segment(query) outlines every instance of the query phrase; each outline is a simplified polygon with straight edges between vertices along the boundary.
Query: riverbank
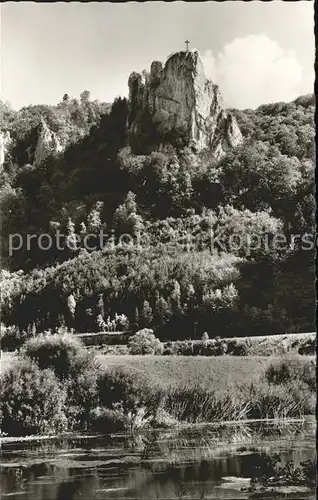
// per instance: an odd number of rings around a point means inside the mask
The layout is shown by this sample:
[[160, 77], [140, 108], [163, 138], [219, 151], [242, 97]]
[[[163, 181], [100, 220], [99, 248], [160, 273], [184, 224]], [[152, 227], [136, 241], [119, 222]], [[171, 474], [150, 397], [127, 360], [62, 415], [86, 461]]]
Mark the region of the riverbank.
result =
[[[173, 429], [173, 431], [181, 431], [207, 429], [223, 429], [227, 427], [231, 428], [233, 426], [244, 429], [247, 426], [258, 424], [265, 424], [268, 426], [280, 427], [284, 428], [289, 425], [315, 424], [316, 420], [314, 415], [308, 415], [301, 418], [264, 419], [256, 419], [229, 421], [226, 420], [222, 421], [205, 423], [207, 422], [195, 423], [178, 423]], [[77, 432], [67, 432], [62, 434], [50, 435], [39, 435], [0, 437], [0, 447], [2, 444], [29, 443], [52, 441], [63, 439], [91, 439], [93, 440], [101, 434], [88, 431], [84, 433]], [[154, 429], [144, 429], [145, 434], [152, 433]], [[129, 431], [119, 434], [121, 435], [130, 435]], [[156, 429], [159, 431], [163, 431], [165, 429]]]
[[166, 356], [149, 355], [139, 356], [93, 356], [72, 334], [41, 335], [28, 341], [18, 356], [14, 356], [1, 375], [0, 414], [2, 433], [8, 436], [24, 436], [32, 434], [46, 435], [85, 430], [107, 433], [128, 430], [132, 432], [139, 429], [173, 427], [182, 424], [195, 424], [228, 421], [240, 421], [260, 419], [301, 418], [315, 413], [315, 360], [313, 356], [286, 355], [281, 357], [249, 356], [245, 357], [223, 356], [212, 357]]

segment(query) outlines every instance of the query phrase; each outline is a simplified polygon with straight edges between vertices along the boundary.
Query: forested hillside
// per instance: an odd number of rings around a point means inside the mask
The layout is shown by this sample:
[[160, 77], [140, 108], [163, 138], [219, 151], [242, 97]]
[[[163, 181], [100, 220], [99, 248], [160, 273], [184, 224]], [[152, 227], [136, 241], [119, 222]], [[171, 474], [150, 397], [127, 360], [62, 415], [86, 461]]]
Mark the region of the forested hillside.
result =
[[[1, 103], [1, 130], [10, 132], [11, 140], [0, 176], [2, 264], [2, 322], [18, 326], [21, 331], [43, 330], [66, 324], [78, 331], [153, 328], [161, 339], [177, 339], [201, 336], [204, 331], [212, 335], [228, 336], [310, 331], [314, 329], [315, 286], [314, 249], [310, 237], [314, 232], [314, 99], [312, 95], [300, 97], [293, 102], [264, 105], [255, 110], [233, 111], [243, 136], [244, 142], [216, 162], [207, 149], [199, 152], [166, 144], [156, 147], [148, 154], [136, 155], [130, 149], [127, 128], [128, 104], [125, 99], [116, 99], [112, 106], [90, 100], [89, 92], [83, 92], [80, 101], [65, 96], [57, 106], [30, 106], [17, 112]], [[41, 119], [61, 145], [59, 152], [52, 150], [38, 166], [32, 159], [32, 153], [36, 150]], [[29, 250], [25, 243], [28, 234], [44, 234], [51, 235], [53, 243], [47, 250], [40, 249], [37, 238], [32, 239]], [[9, 234], [21, 234], [24, 243], [19, 250], [9, 251]], [[56, 244], [57, 231], [63, 235], [64, 248], [60, 250]], [[106, 246], [100, 244], [100, 231], [109, 235]], [[222, 242], [216, 244], [212, 237], [222, 233]], [[124, 234], [130, 235], [129, 244], [119, 237]], [[286, 243], [272, 244], [284, 235]], [[256, 234], [262, 243], [255, 245]], [[89, 237], [89, 247], [83, 242]]]

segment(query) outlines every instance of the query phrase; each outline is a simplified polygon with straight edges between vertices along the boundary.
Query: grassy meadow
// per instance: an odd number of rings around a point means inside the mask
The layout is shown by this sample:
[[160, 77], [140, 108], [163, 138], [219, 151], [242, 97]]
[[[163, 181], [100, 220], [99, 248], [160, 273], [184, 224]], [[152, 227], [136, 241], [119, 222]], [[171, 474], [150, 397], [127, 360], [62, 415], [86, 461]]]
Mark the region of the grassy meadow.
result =
[[282, 356], [218, 356], [214, 357], [188, 356], [119, 355], [115, 356], [99, 355], [95, 358], [100, 367], [101, 387], [119, 384], [131, 384], [126, 396], [144, 400], [139, 406], [148, 407], [156, 400], [156, 405], [179, 422], [187, 422], [192, 423], [260, 418], [284, 418], [301, 417], [306, 414], [313, 414], [315, 405], [315, 356], [286, 355]]
[[165, 427], [173, 425], [256, 419], [272, 419], [299, 418], [314, 414], [316, 398], [316, 364], [314, 355], [287, 354], [279, 355], [227, 355], [207, 356], [194, 355], [127, 354], [107, 355], [86, 348], [76, 336], [68, 333], [60, 334], [46, 333], [30, 339], [15, 353], [2, 353], [0, 373], [0, 416], [1, 432], [4, 436], [59, 433], [88, 429], [105, 433], [130, 429], [134, 430], [147, 427]]
[[[164, 356], [142, 355], [98, 355], [97, 360], [103, 370], [109, 370], [118, 369], [145, 379], [150, 386], [159, 384], [163, 387], [171, 385], [185, 385], [193, 387], [199, 385], [203, 387], [213, 389], [217, 388], [221, 390], [227, 386], [232, 384], [258, 380], [273, 359], [265, 356], [250, 356], [246, 357], [224, 356], [209, 357], [201, 356]], [[299, 357], [301, 362], [303, 357]]]

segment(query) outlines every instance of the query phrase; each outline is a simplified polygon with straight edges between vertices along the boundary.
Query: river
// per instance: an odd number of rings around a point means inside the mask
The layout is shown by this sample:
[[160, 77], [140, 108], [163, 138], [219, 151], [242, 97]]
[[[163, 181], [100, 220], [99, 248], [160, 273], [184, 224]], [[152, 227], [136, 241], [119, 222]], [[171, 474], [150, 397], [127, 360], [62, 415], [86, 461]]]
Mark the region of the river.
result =
[[[301, 462], [315, 457], [315, 421], [311, 419], [303, 422], [255, 422], [247, 424], [236, 424], [212, 425], [174, 430], [158, 430], [132, 436], [128, 434], [98, 435], [84, 434], [46, 440], [15, 441], [11, 442], [4, 440], [2, 444], [0, 469], [1, 475], [1, 499], [20, 500], [131, 499], [170, 499], [224, 499], [231, 500], [247, 499], [251, 496], [241, 489], [248, 486], [251, 478], [259, 475], [275, 455], [279, 455], [283, 463], [291, 459], [297, 465]], [[315, 499], [315, 492], [298, 493], [294, 498]]]

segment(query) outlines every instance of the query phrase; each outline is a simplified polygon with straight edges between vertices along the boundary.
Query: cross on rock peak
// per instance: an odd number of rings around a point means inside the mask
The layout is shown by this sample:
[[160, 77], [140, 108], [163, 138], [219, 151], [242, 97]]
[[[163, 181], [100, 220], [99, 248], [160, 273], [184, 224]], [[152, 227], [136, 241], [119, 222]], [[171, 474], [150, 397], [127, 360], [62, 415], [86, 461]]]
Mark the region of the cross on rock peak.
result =
[[189, 42], [190, 44], [189, 40], [186, 40], [185, 42], [186, 46], [186, 50], [188, 53], [189, 49]]

